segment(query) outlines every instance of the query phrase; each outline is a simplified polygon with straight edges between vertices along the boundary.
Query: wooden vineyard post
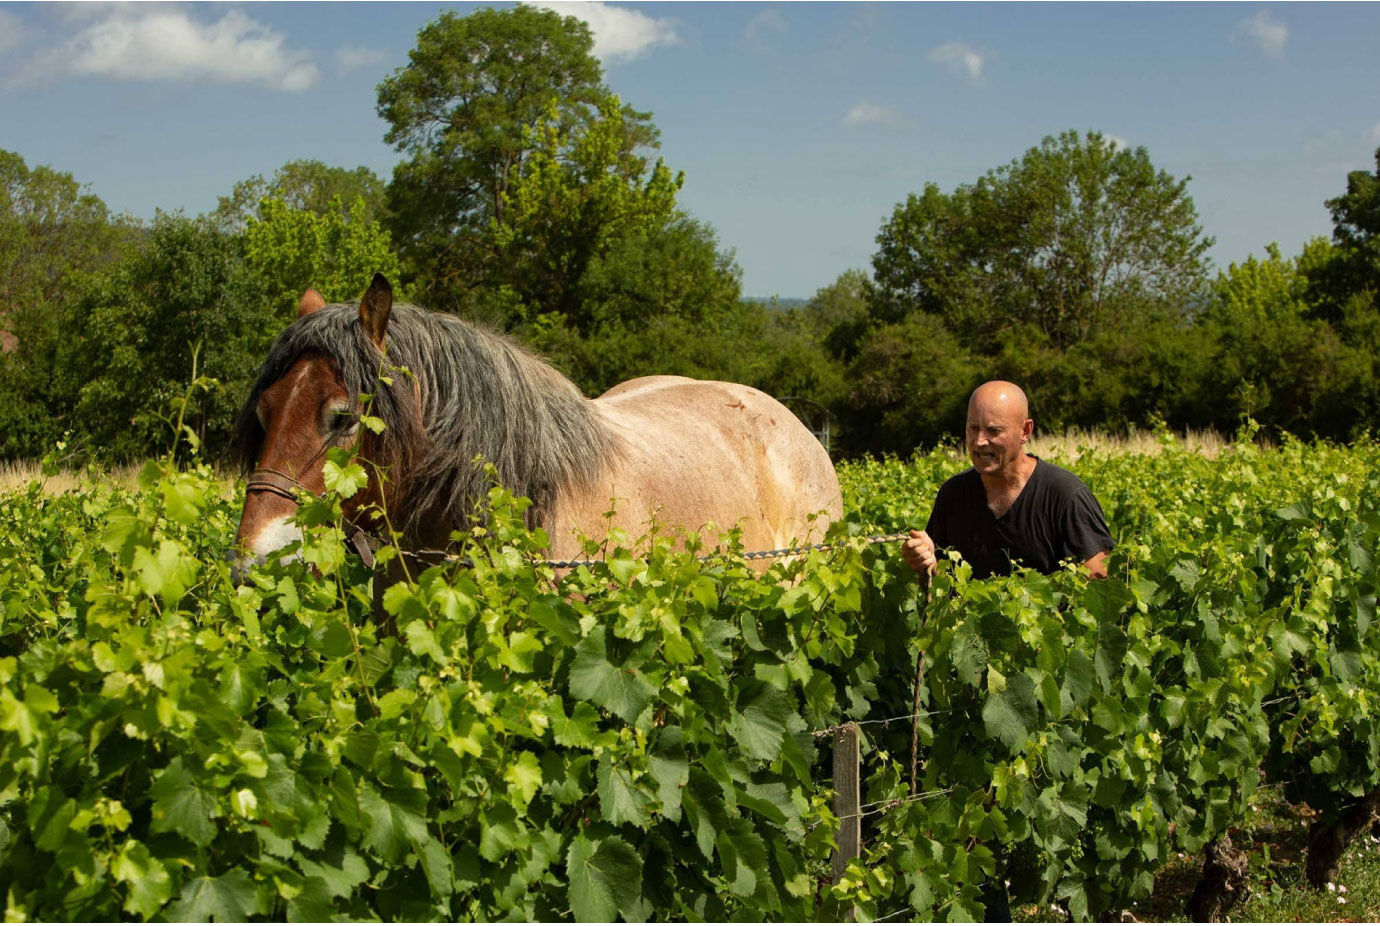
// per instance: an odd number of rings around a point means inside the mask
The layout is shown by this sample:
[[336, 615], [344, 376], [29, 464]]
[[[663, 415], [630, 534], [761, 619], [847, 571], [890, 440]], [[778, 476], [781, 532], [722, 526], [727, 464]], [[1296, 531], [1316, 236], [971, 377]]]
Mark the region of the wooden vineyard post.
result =
[[[923, 680], [924, 652], [917, 647], [912, 723], [912, 735], [910, 759], [910, 794], [914, 797], [917, 793], [917, 784], [920, 720], [920, 702]], [[929, 600], [930, 582], [931, 578], [928, 573], [921, 573], [918, 602], [920, 624], [923, 625]]]
[[840, 726], [835, 735], [833, 758], [835, 795], [833, 809], [840, 824], [836, 841], [838, 846], [832, 857], [832, 883], [837, 884], [841, 879], [850, 860], [859, 856], [861, 831], [859, 757], [859, 726], [851, 722]]

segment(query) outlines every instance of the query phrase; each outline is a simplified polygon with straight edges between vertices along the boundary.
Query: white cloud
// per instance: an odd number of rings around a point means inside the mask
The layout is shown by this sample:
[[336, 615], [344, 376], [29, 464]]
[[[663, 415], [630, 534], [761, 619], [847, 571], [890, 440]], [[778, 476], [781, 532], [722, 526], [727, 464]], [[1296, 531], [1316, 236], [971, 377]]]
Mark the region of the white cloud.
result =
[[1129, 145], [1126, 139], [1120, 136], [1109, 134], [1104, 134], [1103, 138], [1113, 146], [1113, 150], [1117, 152], [1127, 149]]
[[1380, 145], [1380, 123], [1378, 123], [1363, 134], [1363, 138], [1371, 143]]
[[775, 8], [768, 8], [759, 13], [748, 22], [744, 31], [744, 38], [750, 45], [763, 49], [772, 35], [785, 32], [789, 27], [787, 20]]
[[100, 17], [69, 18], [68, 22], [78, 26], [76, 33], [58, 45], [41, 49], [21, 65], [15, 83], [31, 83], [66, 76], [90, 76], [126, 80], [260, 84], [275, 90], [300, 91], [317, 84], [320, 73], [307, 52], [285, 49], [283, 36], [235, 9], [213, 22], [198, 22], [186, 11], [170, 6], [102, 6]]
[[864, 100], [854, 105], [844, 117], [843, 124], [850, 126], [877, 125], [892, 125], [901, 121], [901, 116], [897, 111], [873, 104]]
[[614, 6], [595, 0], [581, 0], [577, 2], [554, 2], [550, 0], [535, 0], [532, 5], [552, 10], [566, 16], [573, 16], [587, 23], [594, 37], [593, 54], [605, 63], [619, 59], [630, 60], [640, 57], [650, 49], [660, 45], [677, 45], [682, 42], [676, 31], [676, 22], [670, 19], [655, 19], [635, 10]]
[[19, 18], [6, 10], [0, 8], [0, 54], [4, 54], [20, 46], [26, 37], [26, 30]]
[[928, 60], [941, 64], [956, 72], [965, 74], [970, 79], [975, 81], [981, 78], [986, 56], [962, 42], [952, 41], [930, 50], [927, 54]]
[[1262, 10], [1253, 16], [1238, 23], [1233, 32], [1233, 39], [1247, 39], [1256, 43], [1263, 53], [1272, 57], [1281, 57], [1288, 37], [1288, 29], [1286, 25], [1271, 18], [1267, 11]]
[[381, 50], [359, 46], [345, 45], [334, 51], [338, 70], [342, 73], [347, 73], [365, 67], [380, 64], [387, 58], [386, 53]]

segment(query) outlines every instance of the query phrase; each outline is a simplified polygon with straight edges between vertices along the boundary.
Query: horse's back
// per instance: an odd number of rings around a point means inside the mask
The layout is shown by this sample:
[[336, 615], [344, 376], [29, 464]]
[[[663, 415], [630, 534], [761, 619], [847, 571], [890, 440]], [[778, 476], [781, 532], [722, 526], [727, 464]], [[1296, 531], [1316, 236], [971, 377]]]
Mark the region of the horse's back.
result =
[[699, 531], [711, 523], [720, 530], [741, 525], [744, 543], [751, 548], [776, 547], [817, 537], [842, 513], [838, 482], [830, 459], [816, 438], [785, 406], [759, 390], [739, 384], [656, 375], [622, 383], [591, 402], [617, 439], [618, 449], [604, 485], [596, 487], [584, 517], [574, 517], [576, 529], [590, 533], [591, 510], [604, 511], [613, 498], [621, 526], [637, 534], [654, 521], [663, 529]]

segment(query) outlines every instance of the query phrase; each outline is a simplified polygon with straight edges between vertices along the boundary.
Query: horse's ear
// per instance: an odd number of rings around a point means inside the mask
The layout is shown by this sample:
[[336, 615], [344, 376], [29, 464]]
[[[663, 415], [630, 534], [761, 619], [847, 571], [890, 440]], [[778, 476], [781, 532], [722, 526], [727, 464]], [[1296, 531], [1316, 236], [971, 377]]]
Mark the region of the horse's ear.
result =
[[383, 349], [386, 330], [392, 305], [392, 289], [388, 281], [382, 274], [376, 273], [368, 289], [360, 301], [359, 310], [360, 321], [365, 332], [379, 349]]
[[308, 288], [303, 294], [299, 302], [297, 312], [297, 317], [301, 318], [311, 314], [319, 310], [325, 306], [324, 298], [314, 289]]

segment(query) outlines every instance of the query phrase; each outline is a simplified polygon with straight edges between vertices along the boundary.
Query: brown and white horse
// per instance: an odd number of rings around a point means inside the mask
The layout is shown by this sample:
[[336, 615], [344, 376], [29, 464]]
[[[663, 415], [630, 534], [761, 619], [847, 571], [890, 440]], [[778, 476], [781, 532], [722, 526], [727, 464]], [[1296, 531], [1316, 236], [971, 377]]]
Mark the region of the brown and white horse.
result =
[[[664, 533], [740, 527], [746, 550], [774, 549], [817, 540], [841, 511], [839, 484], [826, 451], [788, 409], [763, 392], [741, 385], [668, 376], [635, 378], [590, 401], [561, 374], [507, 339], [449, 316], [394, 302], [388, 281], [378, 274], [359, 304], [327, 304], [311, 289], [301, 298], [297, 320], [276, 339], [240, 417], [234, 447], [243, 466], [252, 472], [233, 553], [237, 573], [301, 536], [293, 522], [297, 489], [323, 493], [325, 452], [360, 440], [360, 454], [388, 475], [345, 503], [347, 518], [382, 501], [411, 548], [443, 548], [452, 530], [465, 526], [490, 483], [477, 457], [493, 464], [502, 485], [532, 500], [528, 524], [546, 528], [555, 560], [579, 556], [581, 535], [601, 538], [614, 525], [636, 539], [654, 523]], [[360, 395], [373, 393], [368, 412], [386, 425], [379, 435], [359, 428]], [[612, 524], [603, 515], [614, 508]]]

